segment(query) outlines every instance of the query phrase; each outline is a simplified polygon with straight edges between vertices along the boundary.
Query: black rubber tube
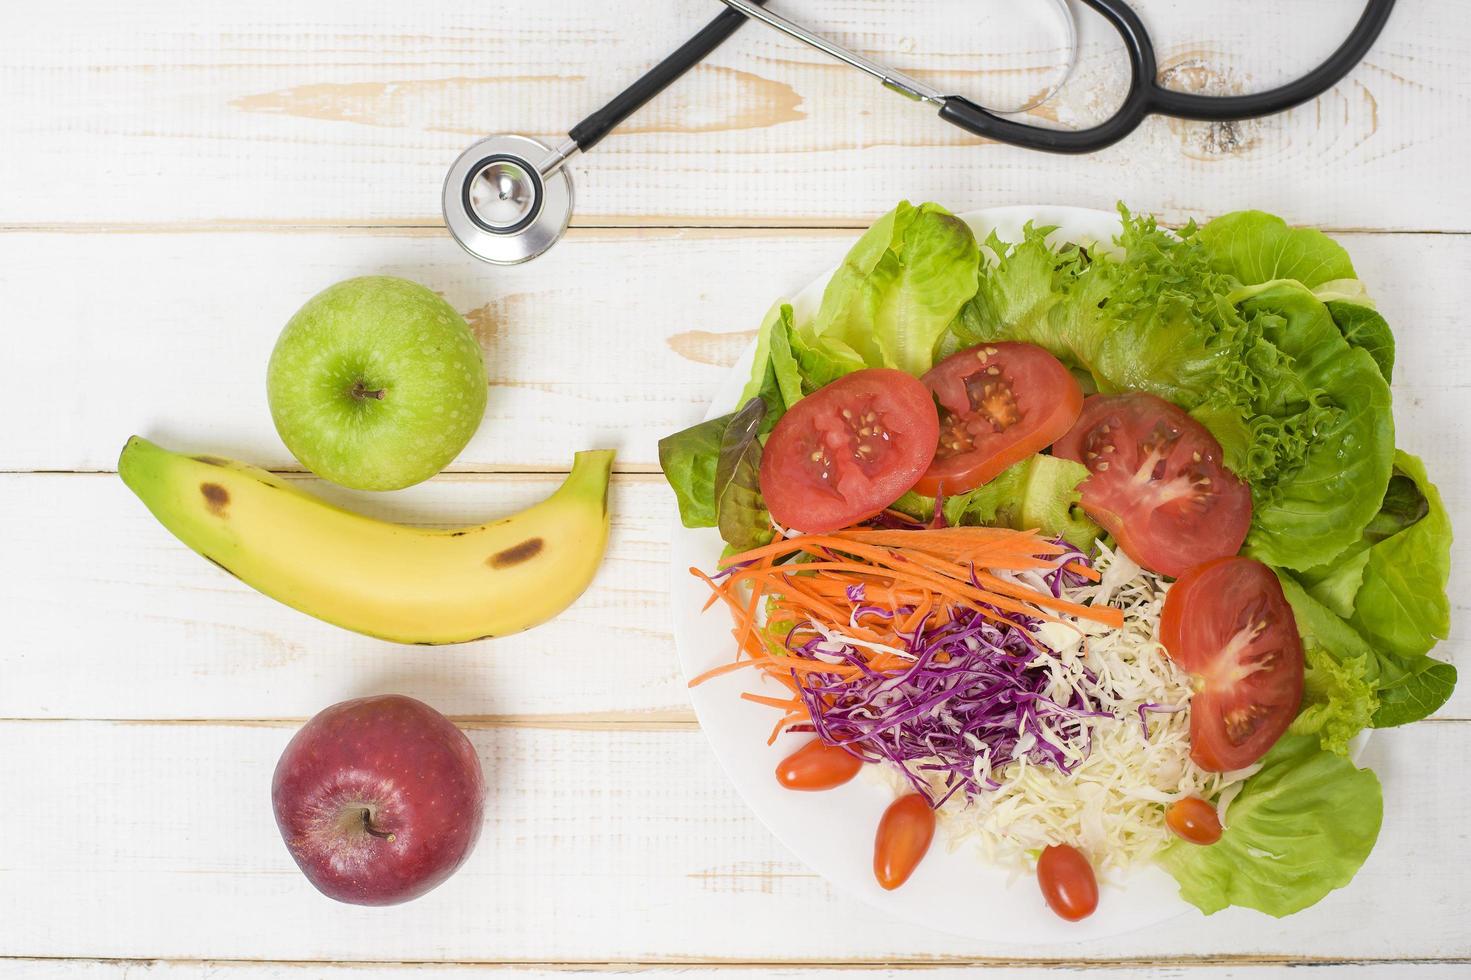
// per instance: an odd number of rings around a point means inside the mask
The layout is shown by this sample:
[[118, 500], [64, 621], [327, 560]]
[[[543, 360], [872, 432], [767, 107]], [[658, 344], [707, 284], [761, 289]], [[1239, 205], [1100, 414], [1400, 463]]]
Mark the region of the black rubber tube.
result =
[[[588, 151], [631, 115], [710, 54], [750, 19], [732, 8], [726, 8], [700, 31], [605, 105], [588, 116], [569, 131], [569, 136], [582, 152]], [[767, 0], [753, 0], [761, 5]]]
[[1311, 72], [1285, 85], [1264, 92], [1233, 96], [1206, 96], [1169, 90], [1154, 83], [1151, 96], [1152, 110], [1176, 117], [1207, 121], [1231, 121], [1259, 117], [1285, 111], [1312, 100], [1337, 84], [1361, 62], [1380, 35], [1394, 7], [1395, 0], [1370, 0], [1351, 33], [1329, 58]]
[[1131, 81], [1125, 100], [1113, 117], [1098, 125], [1084, 130], [1052, 130], [1001, 117], [962, 97], [951, 96], [941, 106], [940, 117], [974, 134], [1029, 149], [1060, 153], [1088, 153], [1106, 148], [1131, 134], [1151, 112], [1205, 121], [1226, 121], [1257, 117], [1285, 111], [1321, 95], [1347, 75], [1363, 59], [1378, 38], [1393, 9], [1395, 0], [1370, 0], [1355, 27], [1338, 49], [1317, 68], [1291, 83], [1264, 92], [1238, 96], [1208, 96], [1174, 91], [1158, 85], [1156, 58], [1148, 33], [1134, 11], [1124, 0], [1082, 0], [1112, 25], [1123, 40], [1131, 65]]

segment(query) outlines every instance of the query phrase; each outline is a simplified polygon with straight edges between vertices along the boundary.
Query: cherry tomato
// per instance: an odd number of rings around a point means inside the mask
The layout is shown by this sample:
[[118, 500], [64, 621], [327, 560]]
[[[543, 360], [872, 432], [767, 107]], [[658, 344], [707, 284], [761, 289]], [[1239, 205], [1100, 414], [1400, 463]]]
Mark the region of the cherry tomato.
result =
[[881, 819], [876, 833], [874, 855], [874, 874], [879, 884], [886, 890], [895, 890], [907, 881], [926, 853], [933, 839], [936, 823], [934, 812], [926, 798], [916, 792], [900, 798], [890, 805]]
[[1093, 870], [1085, 857], [1076, 849], [1068, 845], [1052, 845], [1043, 850], [1037, 868], [1038, 881], [1045, 901], [1058, 916], [1069, 921], [1078, 921], [1092, 914], [1097, 908], [1099, 895], [1097, 882]]
[[858, 757], [840, 747], [827, 744], [820, 739], [814, 739], [783, 760], [776, 769], [776, 778], [783, 787], [793, 790], [810, 791], [828, 790], [848, 782], [857, 774], [863, 763]]
[[1182, 839], [1198, 845], [1210, 845], [1219, 840], [1223, 832], [1216, 808], [1204, 800], [1197, 797], [1185, 797], [1170, 804], [1166, 810], [1166, 822], [1169, 829]]
[[1163, 575], [1178, 576], [1201, 562], [1239, 552], [1251, 522], [1251, 500], [1249, 486], [1223, 466], [1221, 446], [1207, 430], [1178, 407], [1150, 394], [1136, 392], [1117, 396], [1088, 396], [1075, 426], [1053, 446], [1053, 454], [1083, 463], [1091, 473], [1081, 486], [1082, 508], [1117, 539], [1122, 549], [1139, 564]]
[[761, 492], [772, 518], [781, 525], [807, 532], [824, 532], [840, 529], [876, 515], [909, 490], [931, 462], [938, 439], [938, 416], [929, 390], [916, 379], [898, 370], [868, 369], [846, 375], [797, 402], [777, 423], [763, 450], [759, 476]]
[[943, 360], [921, 379], [940, 405], [940, 437], [934, 460], [915, 486], [916, 492], [929, 496], [963, 493], [989, 481], [1011, 465], [1043, 449], [1068, 432], [1078, 417], [1084, 399], [1077, 381], [1060, 362], [1042, 347], [1026, 343], [998, 342], [964, 350]]
[[1245, 557], [1227, 557], [1202, 564], [1185, 573], [1168, 591], [1161, 615], [1160, 638], [1170, 657], [1194, 676], [1195, 693], [1191, 701], [1191, 759], [1208, 771], [1228, 771], [1246, 767], [1261, 758], [1285, 731], [1298, 712], [1303, 692], [1304, 664], [1302, 644], [1293, 614], [1274, 573], [1263, 563]]

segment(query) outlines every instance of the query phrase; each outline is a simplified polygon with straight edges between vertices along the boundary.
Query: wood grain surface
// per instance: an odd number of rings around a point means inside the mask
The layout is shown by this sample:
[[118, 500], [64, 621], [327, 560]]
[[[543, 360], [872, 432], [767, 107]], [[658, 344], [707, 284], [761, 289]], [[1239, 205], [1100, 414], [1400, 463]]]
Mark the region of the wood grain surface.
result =
[[[823, 58], [752, 25], [573, 167], [579, 207], [569, 239], [537, 262], [510, 270], [473, 263], [443, 233], [437, 212], [444, 167], [475, 137], [510, 130], [552, 141], [717, 12], [716, 0], [402, 2], [363, 0], [229, 4], [12, 1], [0, 6], [0, 879], [0, 976], [22, 980], [217, 977], [234, 980], [592, 976], [985, 977], [1451, 978], [1471, 973], [1470, 832], [1471, 688], [1458, 693], [1435, 720], [1374, 736], [1367, 757], [1385, 784], [1385, 825], [1378, 847], [1352, 886], [1283, 922], [1238, 909], [1076, 947], [993, 947], [895, 923], [837, 893], [780, 846], [728, 786], [691, 715], [669, 630], [671, 499], [656, 471], [656, 439], [698, 418], [768, 307], [834, 264], [860, 229], [902, 197], [966, 209], [1024, 202], [1111, 208], [1119, 199], [1174, 223], [1253, 206], [1338, 232], [1399, 338], [1394, 401], [1400, 445], [1425, 457], [1458, 526], [1471, 521], [1470, 332], [1471, 202], [1464, 171], [1471, 148], [1471, 17], [1453, 0], [1404, 0], [1368, 60], [1329, 93], [1283, 116], [1233, 125], [1153, 120], [1123, 144], [1086, 159], [1048, 157], [973, 139]], [[131, 433], [289, 471], [310, 491], [396, 521], [452, 525], [510, 512], [550, 492], [578, 448], [618, 448], [611, 549], [596, 582], [562, 618], [523, 635], [451, 649], [403, 648], [339, 631], [261, 597], [188, 552], [156, 524], [111, 472]], [[492, 384], [485, 424], [450, 473], [397, 495], [352, 494], [303, 475], [273, 433], [265, 403], [264, 364], [282, 323], [312, 293], [342, 277], [377, 273], [412, 276], [442, 293], [476, 329]], [[336, 906], [299, 877], [269, 820], [268, 784], [278, 753], [300, 721], [334, 700], [390, 689], [427, 699], [467, 727], [494, 785], [481, 846], [459, 875], [420, 902], [385, 911]], [[1041, 0], [779, 0], [773, 5], [938, 85], [1012, 102], [1045, 88], [1060, 58]], [[1214, 0], [1138, 0], [1171, 86], [1213, 93], [1254, 91], [1292, 78], [1334, 49], [1362, 7], [1346, 0], [1245, 4]], [[1029, 121], [1073, 127], [1103, 118], [1124, 94], [1118, 43], [1094, 16], [1082, 15], [1082, 61], [1068, 89]], [[1453, 565], [1454, 634], [1440, 654], [1462, 663], [1470, 567], [1461, 548]]]

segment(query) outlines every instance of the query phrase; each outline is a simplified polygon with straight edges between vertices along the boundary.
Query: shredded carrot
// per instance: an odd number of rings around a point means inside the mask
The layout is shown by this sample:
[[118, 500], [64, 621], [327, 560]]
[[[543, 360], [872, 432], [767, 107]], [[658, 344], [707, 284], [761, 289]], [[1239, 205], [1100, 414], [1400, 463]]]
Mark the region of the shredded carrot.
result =
[[742, 694], [741, 699], [771, 707], [784, 708], [790, 711], [802, 709], [802, 702], [796, 698], [784, 699], [771, 698], [746, 692]]
[[1091, 582], [1097, 583], [1101, 581], [1101, 574], [1096, 570], [1089, 566], [1082, 565], [1075, 561], [1064, 564], [1063, 569], [1071, 573], [1079, 576]]
[[[939, 628], [962, 607], [994, 622], [1010, 624], [1008, 613], [1058, 623], [1046, 610], [1119, 628], [1123, 612], [1115, 607], [1077, 604], [1002, 573], [1064, 570], [1094, 582], [1101, 577], [1091, 568], [1065, 556], [1070, 552], [1033, 531], [972, 527], [935, 529], [891, 530], [858, 528], [782, 539], [721, 561], [726, 573], [717, 578], [691, 568], [711, 589], [710, 603], [724, 602], [731, 610], [738, 657], [691, 680], [692, 686], [739, 669], [755, 668], [779, 683], [787, 697], [743, 694], [744, 699], [782, 711], [771, 733], [772, 742], [787, 727], [809, 721], [807, 680], [816, 674], [847, 681], [869, 672], [896, 673], [911, 664], [906, 645], [919, 631]], [[797, 648], [836, 631], [844, 636], [862, 664], [798, 654]]]

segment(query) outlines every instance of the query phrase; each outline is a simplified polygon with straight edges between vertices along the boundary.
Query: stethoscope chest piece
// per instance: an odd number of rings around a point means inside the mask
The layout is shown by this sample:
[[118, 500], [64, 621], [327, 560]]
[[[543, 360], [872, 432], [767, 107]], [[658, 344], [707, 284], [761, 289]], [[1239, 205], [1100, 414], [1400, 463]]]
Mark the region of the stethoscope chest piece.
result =
[[467, 148], [455, 161], [446, 176], [443, 191], [443, 211], [448, 228], [460, 246], [476, 258], [495, 264], [514, 265], [539, 256], [559, 240], [568, 226], [573, 206], [573, 186], [567, 170], [560, 167], [544, 178], [539, 170], [555, 151], [536, 140], [516, 135], [499, 135], [484, 139]]

